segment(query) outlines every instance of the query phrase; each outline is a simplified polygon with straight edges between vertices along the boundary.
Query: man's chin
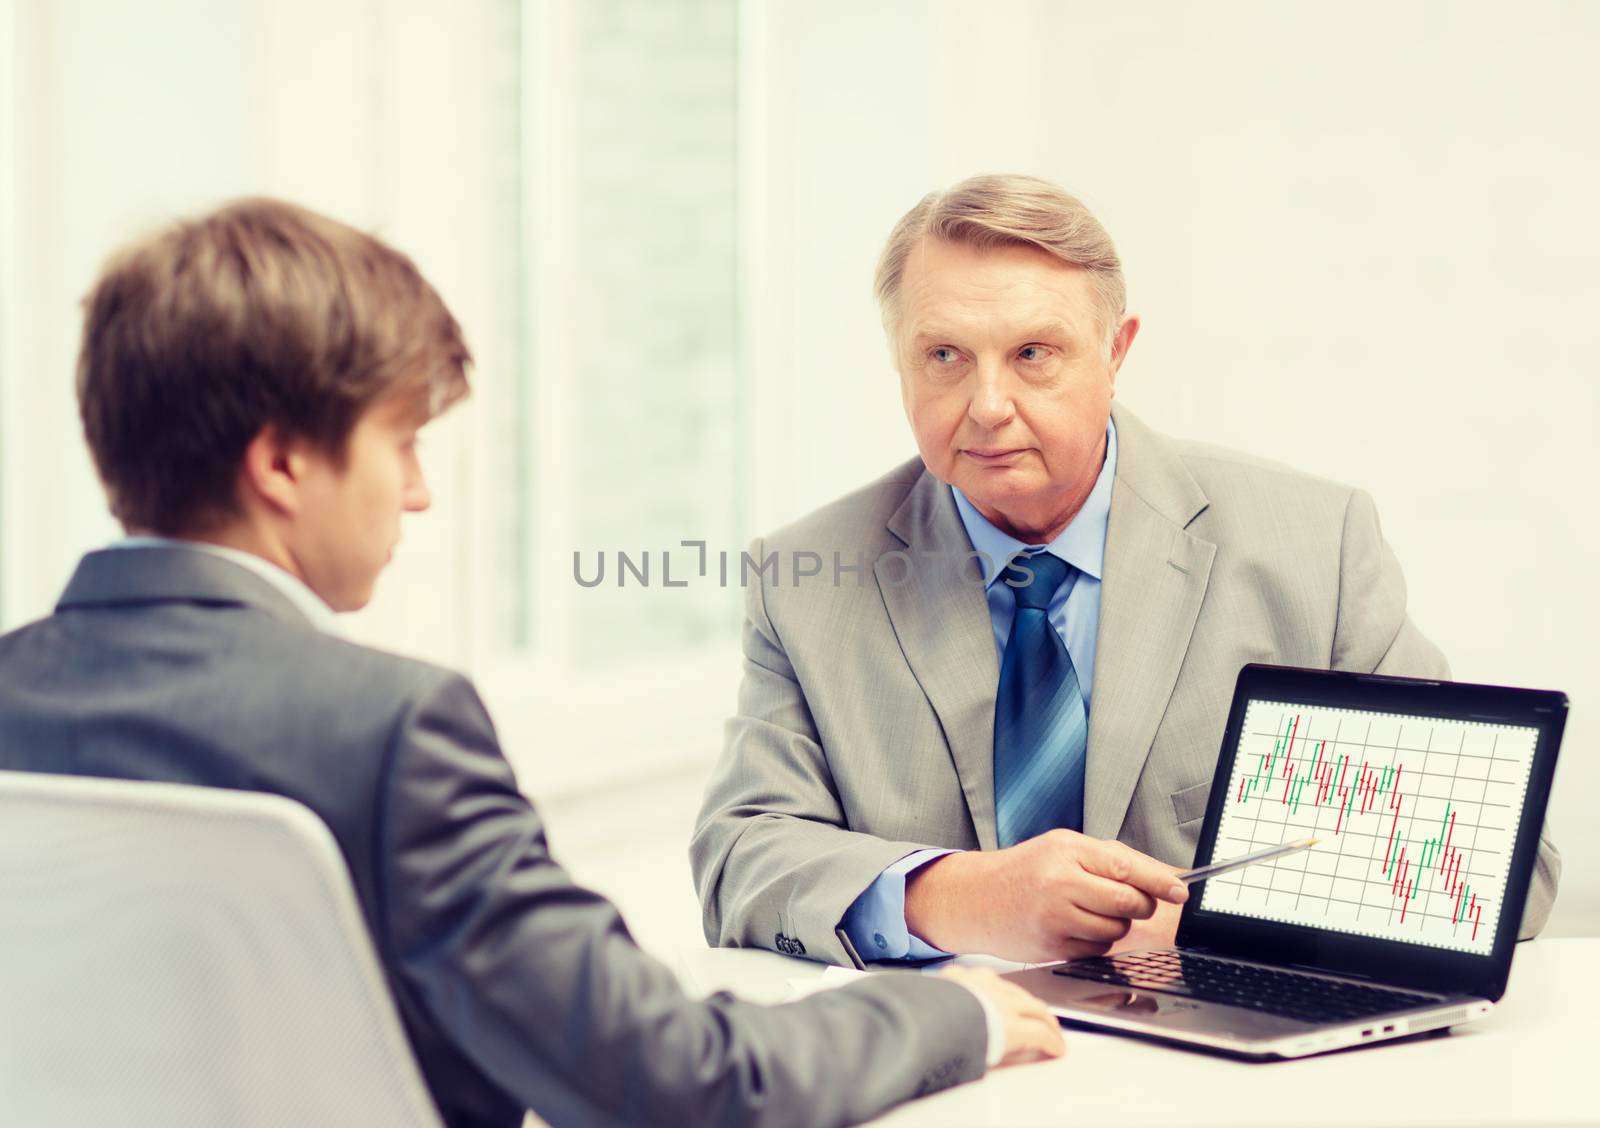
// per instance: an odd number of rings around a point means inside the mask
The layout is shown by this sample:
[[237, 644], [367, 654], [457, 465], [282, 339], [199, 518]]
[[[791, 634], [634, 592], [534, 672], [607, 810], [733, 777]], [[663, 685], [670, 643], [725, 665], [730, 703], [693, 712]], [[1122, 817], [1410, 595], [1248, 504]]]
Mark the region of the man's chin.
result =
[[1058, 503], [1053, 492], [1034, 481], [1025, 480], [1019, 475], [1013, 481], [998, 480], [996, 475], [985, 475], [983, 480], [972, 482], [970, 477], [955, 484], [986, 520], [1007, 533], [1030, 544], [1039, 539], [1039, 534], [1024, 535], [1024, 530], [1036, 529]]
[[369, 605], [375, 593], [376, 580], [357, 590], [347, 590], [331, 593], [318, 593], [333, 611], [341, 614], [359, 611]]
[[995, 509], [1004, 512], [1034, 503], [1046, 493], [1032, 475], [1009, 468], [995, 468], [957, 474], [954, 483], [970, 501], [981, 508]]

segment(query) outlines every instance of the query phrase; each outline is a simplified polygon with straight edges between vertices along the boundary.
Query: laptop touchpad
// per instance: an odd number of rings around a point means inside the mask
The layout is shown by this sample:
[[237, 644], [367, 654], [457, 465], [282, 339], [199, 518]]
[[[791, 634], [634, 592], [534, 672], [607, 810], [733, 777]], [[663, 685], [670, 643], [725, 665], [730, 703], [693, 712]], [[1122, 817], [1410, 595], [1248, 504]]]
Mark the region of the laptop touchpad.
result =
[[1080, 998], [1073, 1000], [1075, 1005], [1123, 1013], [1140, 1014], [1156, 1014], [1160, 1009], [1160, 1000], [1154, 995], [1128, 990], [1113, 990], [1102, 993]]

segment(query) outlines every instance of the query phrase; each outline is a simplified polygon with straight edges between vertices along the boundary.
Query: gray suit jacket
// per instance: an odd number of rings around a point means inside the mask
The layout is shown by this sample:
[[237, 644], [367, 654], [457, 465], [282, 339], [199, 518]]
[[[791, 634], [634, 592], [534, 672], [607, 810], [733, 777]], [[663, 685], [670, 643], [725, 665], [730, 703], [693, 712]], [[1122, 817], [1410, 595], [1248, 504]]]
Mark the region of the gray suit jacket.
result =
[[863, 1119], [902, 1099], [982, 1074], [986, 1042], [982, 1006], [961, 986], [924, 977], [885, 977], [781, 1007], [761, 1008], [722, 995], [703, 1002], [685, 998], [667, 968], [637, 949], [612, 904], [573, 883], [550, 855], [539, 815], [520, 793], [477, 695], [462, 676], [320, 634], [267, 580], [234, 563], [187, 549], [129, 548], [86, 556], [52, 616], [0, 638], [0, 768], [200, 784], [282, 794], [307, 805], [328, 824], [344, 854], [371, 934], [425, 1078], [449, 1124], [518, 1126], [527, 1107], [556, 1125], [663, 1124], [834, 1125]]
[[[707, 937], [713, 944], [767, 946], [790, 936], [817, 958], [846, 962], [833, 930], [850, 904], [890, 863], [922, 847], [996, 848], [992, 746], [998, 663], [984, 589], [952, 567], [915, 562], [958, 560], [972, 549], [949, 490], [916, 460], [755, 544], [754, 561], [777, 552], [777, 574], [746, 585], [745, 662], [739, 700], [690, 845]], [[1086, 765], [1084, 832], [1119, 840], [1174, 865], [1192, 862], [1237, 673], [1246, 662], [1261, 662], [1431, 677], [1449, 676], [1445, 659], [1406, 618], [1404, 582], [1367, 494], [1232, 452], [1163, 438], [1119, 406], [1112, 409], [1120, 444], [1108, 526]], [[1521, 930], [1532, 936], [1548, 917], [1559, 873], [1559, 856], [1545, 837]]]

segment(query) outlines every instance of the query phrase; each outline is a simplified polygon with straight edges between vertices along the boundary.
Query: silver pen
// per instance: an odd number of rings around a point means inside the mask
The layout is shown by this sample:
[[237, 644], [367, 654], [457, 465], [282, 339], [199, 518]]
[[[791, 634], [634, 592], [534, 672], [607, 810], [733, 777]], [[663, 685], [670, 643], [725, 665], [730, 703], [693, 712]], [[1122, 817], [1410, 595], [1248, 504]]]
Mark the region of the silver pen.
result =
[[1312, 836], [1280, 845], [1271, 847], [1229, 860], [1217, 862], [1176, 874], [1176, 880], [1186, 885], [1251, 865], [1275, 859], [1316, 845], [1321, 840]]

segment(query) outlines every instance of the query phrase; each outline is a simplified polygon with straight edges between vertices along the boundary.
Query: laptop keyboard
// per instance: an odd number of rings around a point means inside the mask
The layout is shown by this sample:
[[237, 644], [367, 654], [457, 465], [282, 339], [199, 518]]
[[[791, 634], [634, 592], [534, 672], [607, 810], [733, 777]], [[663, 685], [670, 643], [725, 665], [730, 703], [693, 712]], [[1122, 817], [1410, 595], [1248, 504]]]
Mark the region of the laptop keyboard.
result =
[[1053, 969], [1054, 974], [1155, 992], [1174, 994], [1314, 1023], [1339, 1022], [1436, 1003], [1433, 996], [1345, 982], [1170, 950], [1162, 950], [1076, 960]]

